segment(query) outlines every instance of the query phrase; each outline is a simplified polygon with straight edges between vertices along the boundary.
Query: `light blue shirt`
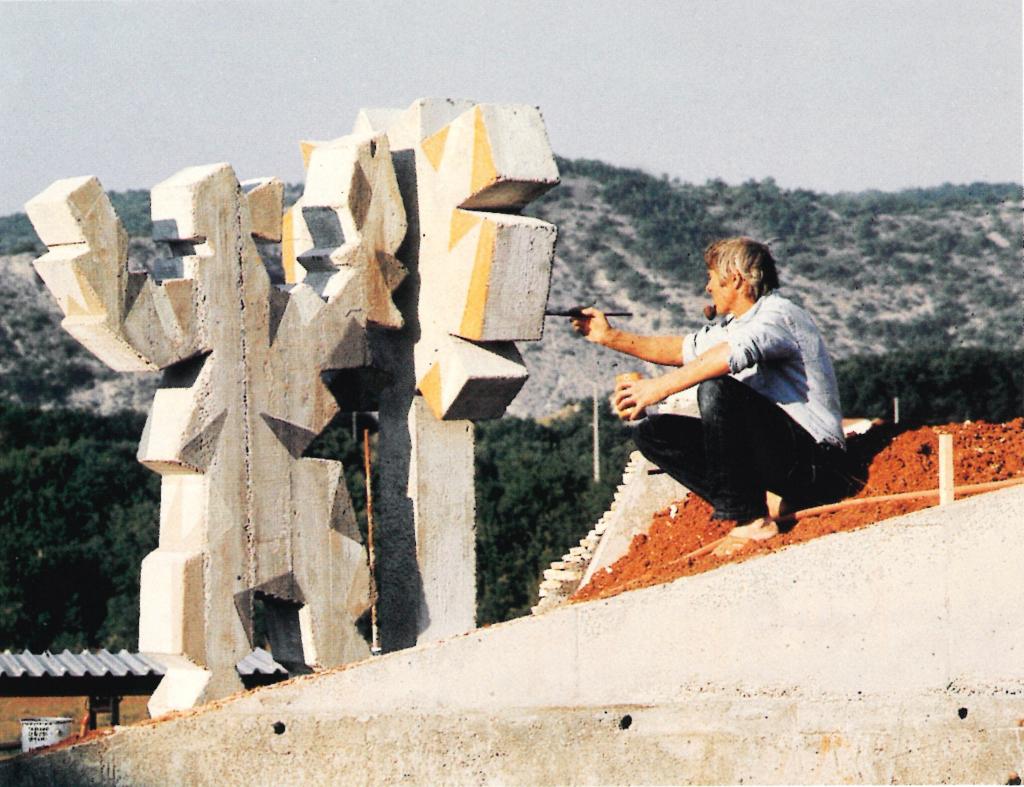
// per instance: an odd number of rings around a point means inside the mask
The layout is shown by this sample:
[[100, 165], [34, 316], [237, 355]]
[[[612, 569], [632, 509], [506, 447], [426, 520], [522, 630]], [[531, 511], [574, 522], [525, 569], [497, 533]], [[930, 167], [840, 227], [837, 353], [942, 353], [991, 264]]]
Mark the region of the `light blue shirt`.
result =
[[724, 341], [730, 346], [729, 365], [731, 375], [778, 405], [816, 440], [845, 448], [837, 383], [831, 360], [819, 331], [806, 311], [774, 291], [761, 298], [739, 318], [727, 317], [724, 322], [709, 324], [697, 332], [683, 337], [683, 364], [693, 361], [699, 355]]

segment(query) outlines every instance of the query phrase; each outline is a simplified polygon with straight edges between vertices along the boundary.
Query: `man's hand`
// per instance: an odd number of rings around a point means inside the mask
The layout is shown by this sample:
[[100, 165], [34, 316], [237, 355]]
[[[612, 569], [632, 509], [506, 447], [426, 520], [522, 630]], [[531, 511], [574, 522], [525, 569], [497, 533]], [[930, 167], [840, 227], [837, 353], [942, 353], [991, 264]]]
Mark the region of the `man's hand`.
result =
[[588, 340], [600, 345], [606, 345], [612, 329], [604, 313], [593, 307], [586, 307], [580, 311], [584, 316], [580, 318], [573, 318], [571, 322], [574, 329]]
[[646, 408], [658, 403], [670, 394], [661, 377], [623, 382], [617, 385], [611, 401], [621, 420], [634, 421], [644, 416]]

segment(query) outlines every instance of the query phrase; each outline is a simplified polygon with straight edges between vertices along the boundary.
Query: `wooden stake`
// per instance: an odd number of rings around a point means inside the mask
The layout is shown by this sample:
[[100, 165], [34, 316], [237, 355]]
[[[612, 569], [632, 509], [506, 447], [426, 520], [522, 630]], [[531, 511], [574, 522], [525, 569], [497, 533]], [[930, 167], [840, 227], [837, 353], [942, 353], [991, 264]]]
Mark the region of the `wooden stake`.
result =
[[363, 431], [367, 526], [367, 542], [369, 570], [369, 595], [371, 618], [371, 654], [377, 655], [381, 652], [379, 640], [377, 613], [377, 605], [378, 599], [375, 568], [374, 530], [373, 511], [373, 500], [369, 432], [368, 428]]
[[955, 496], [954, 483], [953, 434], [939, 434], [938, 438], [939, 446], [939, 505], [947, 505], [953, 502]]
[[596, 383], [592, 388], [593, 402], [592, 424], [593, 438], [593, 479], [596, 484], [601, 481], [601, 474], [599, 444], [599, 426], [598, 395]]
[[[865, 498], [850, 498], [836, 503], [817, 506], [781, 516], [773, 519], [777, 522], [800, 521], [809, 517], [866, 505], [901, 500], [912, 500], [926, 498], [940, 498], [940, 489], [916, 491], [891, 494]], [[955, 496], [964, 497], [994, 491], [1013, 486], [1024, 484], [1024, 476], [1017, 476], [999, 481], [959, 486], [954, 489]]]

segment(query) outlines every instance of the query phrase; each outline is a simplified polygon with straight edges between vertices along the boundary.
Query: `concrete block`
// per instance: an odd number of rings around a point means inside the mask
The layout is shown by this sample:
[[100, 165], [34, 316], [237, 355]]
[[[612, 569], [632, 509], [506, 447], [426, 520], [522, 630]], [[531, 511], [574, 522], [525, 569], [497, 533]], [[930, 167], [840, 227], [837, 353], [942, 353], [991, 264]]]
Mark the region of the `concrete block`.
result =
[[50, 238], [54, 247], [34, 264], [66, 315], [63, 327], [105, 363], [119, 371], [155, 370], [176, 363], [202, 350], [193, 323], [194, 309], [191, 294], [173, 286], [164, 288], [142, 275], [127, 272], [127, 236], [98, 180], [91, 177], [58, 181], [26, 205], [42, 236]]
[[141, 439], [137, 456], [140, 462], [156, 472], [205, 472], [217, 448], [217, 444], [226, 414], [223, 410], [211, 412], [214, 381], [216, 369], [213, 363], [204, 363], [198, 375], [189, 387], [165, 387], [157, 391]]
[[433, 136], [463, 113], [475, 106], [473, 101], [462, 99], [423, 98], [415, 100], [406, 110], [365, 110], [360, 112], [373, 112], [376, 119], [382, 119], [386, 117], [389, 121], [385, 127], [391, 144], [392, 151], [414, 150], [418, 161], [421, 142]]
[[281, 243], [282, 263], [287, 283], [301, 282], [305, 276], [305, 269], [298, 262], [298, 257], [314, 247], [312, 236], [306, 224], [302, 214], [302, 198], [285, 212], [282, 222], [282, 239]]
[[65, 314], [74, 317], [90, 316], [104, 314], [106, 306], [102, 297], [93, 286], [85, 270], [91, 259], [89, 251], [80, 244], [75, 245], [57, 246], [34, 262], [34, 268], [54, 297]]
[[[379, 459], [409, 495], [397, 526], [416, 566], [410, 580], [416, 635], [434, 639], [472, 628], [475, 614], [472, 420], [499, 416], [524, 382], [527, 373], [513, 341], [539, 338], [554, 242], [553, 227], [514, 213], [558, 179], [537, 110], [448, 100], [420, 100], [404, 111], [366, 111], [356, 121], [357, 134], [331, 141], [302, 143], [307, 180], [304, 196], [282, 219], [280, 182], [267, 178], [240, 184], [227, 163], [186, 168], [152, 188], [153, 235], [179, 255], [182, 277], [159, 284], [126, 271], [127, 238], [97, 180], [85, 177], [56, 184], [32, 203], [30, 211], [54, 250], [38, 265], [67, 315], [66, 327], [114, 368], [160, 368], [166, 370], [140, 445], [138, 459], [162, 475], [161, 547], [146, 559], [140, 627], [144, 644], [178, 660], [158, 694], [154, 707], [175, 707], [225, 695], [239, 686], [233, 666], [249, 649], [255, 600], [264, 596], [290, 611], [283, 644], [289, 658], [320, 669], [367, 655], [353, 619], [365, 609], [369, 575], [340, 466], [302, 456], [339, 408], [325, 380], [340, 371], [362, 371], [375, 362], [394, 390], [381, 400], [381, 424], [408, 436], [392, 440]], [[272, 287], [253, 239], [280, 240], [290, 292]], [[402, 309], [394, 301], [409, 264], [417, 269], [419, 288], [406, 288]], [[412, 315], [416, 329], [388, 337], [377, 328], [401, 328]], [[403, 261], [395, 257], [410, 226], [415, 229]], [[391, 554], [388, 568], [404, 566], [403, 557]]]
[[[528, 378], [528, 372], [515, 345], [511, 343], [476, 344], [451, 336], [440, 339], [434, 359], [420, 379], [417, 387], [437, 418], [448, 420], [481, 420], [500, 417]], [[419, 366], [426, 366], [427, 361], [423, 360]]]
[[169, 473], [161, 476], [161, 496], [159, 542], [160, 549], [178, 552], [204, 552], [207, 547], [207, 528], [205, 500], [208, 494], [208, 481], [205, 475], [197, 473]]
[[62, 322], [62, 327], [88, 350], [114, 370], [122, 372], [154, 371], [159, 368], [156, 364], [143, 357], [126, 339], [121, 332], [112, 328], [109, 320], [102, 316], [85, 315], [66, 318]]
[[[191, 288], [174, 287], [184, 282], [169, 282], [171, 290], [157, 284], [144, 274], [130, 273], [129, 277], [128, 290], [138, 292], [123, 320], [120, 331], [125, 342], [147, 361], [151, 367], [164, 368], [178, 362], [192, 353], [194, 345], [194, 311]], [[172, 301], [171, 292], [177, 297]]]
[[551, 568], [544, 570], [543, 575], [546, 580], [571, 581], [578, 581], [582, 575], [582, 572], [578, 570], [558, 569]]
[[475, 341], [539, 340], [542, 336], [544, 312], [547, 301], [556, 234], [553, 225], [527, 217], [455, 209], [452, 214], [449, 245], [451, 260], [443, 273], [452, 282], [445, 285], [457, 307], [447, 328], [450, 333]]
[[447, 163], [446, 184], [451, 202], [460, 207], [479, 210], [523, 206], [558, 184], [558, 172], [539, 110], [526, 105], [480, 104], [465, 112], [447, 127], [422, 143], [426, 151], [441, 151], [432, 155], [438, 169]]
[[400, 120], [404, 111], [397, 109], [365, 108], [359, 110], [351, 133], [358, 135], [377, 133], [386, 130]]
[[421, 616], [420, 641], [435, 640], [474, 629], [476, 606], [475, 568], [475, 498], [473, 480], [474, 433], [470, 421], [438, 421], [422, 397], [416, 397], [409, 418], [410, 451], [409, 496], [412, 502], [417, 564], [419, 568], [423, 606], [419, 612]]
[[366, 552], [358, 543], [334, 531], [326, 531], [321, 542], [323, 546], [318, 561], [310, 555], [301, 562], [303, 570], [297, 580], [307, 586], [325, 588], [319, 595], [309, 597], [299, 612], [299, 618], [305, 663], [315, 669], [357, 661], [369, 656], [369, 647], [355, 627], [355, 622], [369, 607], [369, 575]]
[[116, 234], [110, 234], [116, 222], [116, 216], [98, 180], [93, 175], [59, 180], [26, 203], [25, 210], [42, 242], [49, 247], [78, 244], [89, 244], [95, 241], [98, 233], [107, 236], [106, 251], [116, 251]]
[[[518, 187], [502, 192], [497, 180], [534, 177], [539, 168], [526, 164], [527, 156], [514, 166], [505, 152], [516, 143], [499, 141], [497, 154], [491, 150], [490, 131], [481, 137], [476, 150], [496, 158], [503, 171], [479, 188], [497, 209], [493, 217], [457, 211], [468, 187], [459, 173], [472, 173], [475, 140], [456, 135], [456, 145], [449, 144], [450, 125], [461, 117], [475, 118], [473, 101], [421, 98], [405, 110], [363, 110], [355, 122], [355, 133], [385, 133], [406, 209], [409, 235], [402, 262], [417, 273], [416, 288], [404, 290], [403, 312], [414, 317], [416, 329], [382, 337], [377, 345], [384, 368], [394, 383], [380, 398], [381, 443], [378, 464], [389, 477], [378, 509], [381, 534], [378, 559], [382, 577], [381, 629], [385, 650], [473, 627], [474, 599], [472, 436], [468, 420], [499, 416], [523, 384], [527, 373], [511, 340], [539, 337], [539, 317], [547, 292], [550, 259], [545, 259], [545, 245], [554, 235], [541, 222], [512, 216], [511, 204], [552, 185]], [[356, 287], [350, 275], [331, 290], [341, 302], [345, 289]], [[500, 113], [480, 115], [483, 126], [505, 122]], [[312, 268], [327, 269], [323, 256], [307, 252]], [[462, 333], [477, 341], [476, 345], [460, 337]], [[535, 133], [526, 144], [536, 147]]]
[[158, 658], [166, 667], [165, 676], [147, 704], [147, 708], [151, 717], [155, 718], [176, 711], [185, 710], [202, 702], [211, 679], [211, 672], [201, 668], [184, 657], [165, 654], [160, 654]]
[[203, 612], [205, 595], [204, 591], [203, 552], [174, 551], [161, 548], [152, 552], [143, 560], [141, 572], [139, 651], [150, 654], [182, 654], [192, 659], [202, 659], [205, 644]]
[[[398, 329], [403, 323], [401, 314], [391, 299], [391, 294], [405, 277], [405, 268], [394, 256], [406, 232], [406, 217], [393, 166], [386, 134], [345, 137], [319, 146], [311, 154], [302, 204], [303, 220], [314, 246], [295, 257], [307, 272], [306, 281], [318, 289], [320, 295], [348, 313], [360, 312], [361, 321]], [[325, 272], [332, 275], [310, 279], [309, 273]]]
[[265, 241], [280, 242], [282, 237], [283, 184], [278, 178], [260, 178], [243, 181], [240, 185], [245, 193], [249, 211], [253, 235]]
[[[153, 187], [151, 191], [151, 207], [154, 240], [172, 241], [179, 240], [203, 243], [207, 241], [216, 242], [223, 229], [223, 217], [219, 210], [228, 195], [240, 189], [230, 165], [223, 163], [210, 165], [187, 167]], [[216, 249], [220, 253], [227, 253], [229, 249]]]
[[[414, 103], [391, 137], [396, 150], [408, 145], [415, 153], [419, 236], [418, 261], [420, 280], [418, 311], [422, 333], [416, 348], [416, 373], [420, 390], [444, 418], [482, 418], [499, 416], [523, 383], [525, 369], [513, 370], [510, 365], [520, 363], [507, 349], [490, 343], [541, 337], [555, 237], [554, 227], [534, 219], [509, 214], [557, 182], [557, 173], [541, 123], [539, 136], [535, 133], [539, 116], [534, 110], [512, 107], [469, 106], [437, 100]], [[472, 349], [452, 339], [453, 335], [489, 344]], [[463, 208], [497, 207], [507, 212], [480, 213]], [[458, 368], [464, 380], [448, 381], [449, 370]], [[473, 356], [483, 365], [479, 369], [471, 368]], [[518, 158], [510, 153], [517, 145], [522, 146]], [[411, 139], [410, 128], [419, 133], [419, 139]], [[496, 152], [491, 140], [499, 140]]]

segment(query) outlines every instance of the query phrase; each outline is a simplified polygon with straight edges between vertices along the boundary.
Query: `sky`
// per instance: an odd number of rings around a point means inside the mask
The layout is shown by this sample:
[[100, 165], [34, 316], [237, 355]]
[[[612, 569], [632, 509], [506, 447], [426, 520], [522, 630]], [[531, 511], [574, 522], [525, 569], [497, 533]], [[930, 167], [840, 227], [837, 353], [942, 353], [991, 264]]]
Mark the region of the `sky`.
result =
[[292, 183], [303, 181], [299, 139], [329, 139], [348, 133], [359, 107], [405, 107], [418, 97], [434, 96], [532, 104], [541, 107], [555, 153], [570, 158], [595, 158], [699, 183], [714, 177], [733, 183], [772, 176], [784, 187], [834, 192], [1022, 179], [1022, 7], [1019, 0], [777, 0], [469, 2], [378, 2], [366, 3], [0, 3], [0, 216], [21, 210], [23, 203], [58, 178], [92, 174], [109, 189], [148, 188], [188, 165], [229, 161], [241, 179], [274, 175]]

